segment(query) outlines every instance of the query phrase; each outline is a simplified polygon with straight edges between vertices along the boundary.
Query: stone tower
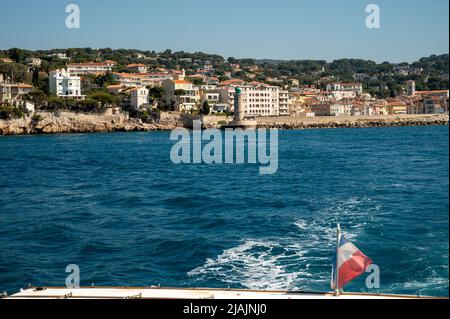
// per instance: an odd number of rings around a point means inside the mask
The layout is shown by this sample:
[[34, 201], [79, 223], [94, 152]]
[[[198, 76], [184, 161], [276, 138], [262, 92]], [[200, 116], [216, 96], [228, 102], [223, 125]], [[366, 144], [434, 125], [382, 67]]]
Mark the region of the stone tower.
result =
[[415, 95], [416, 90], [415, 87], [415, 81], [411, 80], [407, 81], [407, 94], [408, 96], [412, 96]]

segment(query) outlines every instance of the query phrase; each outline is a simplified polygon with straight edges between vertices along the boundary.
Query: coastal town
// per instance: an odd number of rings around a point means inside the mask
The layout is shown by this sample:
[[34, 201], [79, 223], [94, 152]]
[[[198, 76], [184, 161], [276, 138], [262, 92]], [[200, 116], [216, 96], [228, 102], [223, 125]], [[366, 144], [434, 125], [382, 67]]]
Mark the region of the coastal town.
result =
[[[38, 122], [41, 118], [40, 113], [44, 111], [61, 111], [95, 113], [126, 114], [142, 122], [151, 122], [156, 119], [152, 114], [170, 112], [194, 115], [207, 115], [228, 116], [233, 114], [235, 87], [242, 89], [245, 117], [258, 119], [273, 118], [293, 118], [409, 115], [422, 114], [448, 114], [449, 91], [448, 86], [448, 62], [442, 73], [429, 75], [425, 68], [407, 64], [393, 65], [383, 72], [361, 73], [357, 67], [351, 75], [339, 76], [339, 72], [333, 72], [331, 63], [305, 61], [313, 65], [308, 71], [296, 73], [291, 71], [273, 72], [274, 67], [281, 69], [280, 62], [264, 62], [247, 59], [224, 58], [213, 55], [200, 54], [152, 53], [148, 55], [134, 51], [119, 55], [111, 50], [121, 60], [106, 59], [102, 51], [91, 49], [91, 56], [101, 56], [91, 60], [86, 57], [80, 58], [79, 51], [60, 50], [55, 53], [34, 52], [12, 49], [0, 52], [0, 120], [29, 117]], [[395, 86], [382, 80], [388, 76], [396, 81]], [[436, 86], [436, 77], [440, 81]]]

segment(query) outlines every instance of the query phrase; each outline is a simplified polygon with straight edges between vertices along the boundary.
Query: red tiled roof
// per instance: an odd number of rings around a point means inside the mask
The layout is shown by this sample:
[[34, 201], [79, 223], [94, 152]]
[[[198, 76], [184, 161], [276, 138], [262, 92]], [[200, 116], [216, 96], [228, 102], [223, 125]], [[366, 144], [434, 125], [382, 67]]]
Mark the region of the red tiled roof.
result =
[[184, 80], [174, 80], [174, 83], [177, 84], [190, 84], [192, 83]]
[[142, 64], [130, 64], [126, 66], [128, 67], [126, 68], [141, 67], [146, 67], [146, 65]]
[[447, 90], [433, 90], [429, 91], [416, 91], [415, 94], [423, 95], [434, 94], [444, 94], [450, 92]]
[[109, 65], [105, 63], [101, 62], [90, 62], [86, 63], [71, 63], [67, 65], [68, 67], [81, 66], [102, 66], [109, 67]]

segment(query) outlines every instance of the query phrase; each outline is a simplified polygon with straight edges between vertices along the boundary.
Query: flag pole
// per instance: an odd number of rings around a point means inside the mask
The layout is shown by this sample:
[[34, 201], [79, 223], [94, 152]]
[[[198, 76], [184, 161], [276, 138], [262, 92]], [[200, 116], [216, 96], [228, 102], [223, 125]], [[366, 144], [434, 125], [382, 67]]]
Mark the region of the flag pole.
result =
[[338, 222], [337, 227], [337, 236], [336, 253], [335, 264], [336, 262], [335, 271], [335, 296], [339, 296], [339, 288], [338, 283], [339, 279], [339, 257], [338, 259], [339, 253], [339, 247], [341, 228], [340, 230], [340, 225]]

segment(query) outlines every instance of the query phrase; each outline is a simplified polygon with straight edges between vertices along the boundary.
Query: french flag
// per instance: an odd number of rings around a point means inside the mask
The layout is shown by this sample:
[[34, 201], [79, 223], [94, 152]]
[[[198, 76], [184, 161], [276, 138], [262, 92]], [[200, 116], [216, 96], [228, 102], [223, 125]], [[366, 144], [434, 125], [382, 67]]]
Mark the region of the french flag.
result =
[[334, 259], [332, 274], [332, 281], [331, 283], [332, 289], [337, 290], [341, 289], [349, 282], [365, 272], [367, 267], [372, 263], [372, 260], [361, 252], [357, 247], [347, 240], [344, 236], [340, 234], [340, 229], [338, 225], [338, 246], [336, 251], [336, 255]]

